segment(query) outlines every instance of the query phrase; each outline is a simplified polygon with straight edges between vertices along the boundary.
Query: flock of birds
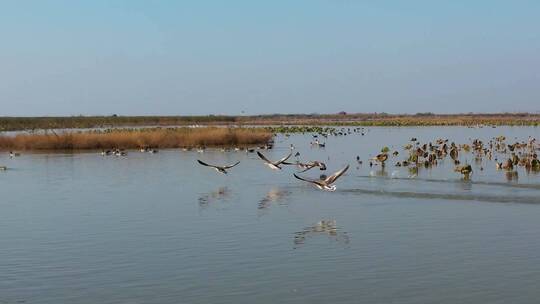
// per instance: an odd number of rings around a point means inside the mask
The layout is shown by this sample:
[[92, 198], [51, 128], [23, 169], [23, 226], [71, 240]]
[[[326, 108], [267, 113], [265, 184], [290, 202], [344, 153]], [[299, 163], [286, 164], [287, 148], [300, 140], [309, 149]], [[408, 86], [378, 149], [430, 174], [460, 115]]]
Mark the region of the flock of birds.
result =
[[[433, 168], [449, 157], [453, 165], [454, 171], [462, 175], [464, 179], [469, 179], [473, 172], [473, 168], [468, 161], [463, 162], [461, 155], [472, 153], [475, 164], [482, 164], [484, 159], [495, 162], [496, 170], [505, 171], [508, 179], [517, 179], [517, 169], [522, 166], [526, 171], [540, 172], [540, 163], [537, 152], [540, 148], [535, 138], [530, 137], [526, 140], [510, 142], [504, 136], [492, 137], [487, 143], [479, 139], [470, 139], [470, 143], [457, 144], [446, 139], [441, 138], [431, 142], [422, 143], [413, 136], [400, 152], [395, 149], [392, 153], [388, 147], [383, 147], [379, 153], [373, 157], [369, 158], [369, 167], [378, 166], [384, 168], [392, 158], [395, 167], [407, 167], [412, 174], [411, 176], [416, 176], [420, 168]], [[266, 166], [273, 170], [280, 170], [285, 166], [295, 166], [300, 170], [292, 175], [296, 178], [313, 185], [319, 189], [327, 191], [336, 191], [336, 181], [348, 171], [349, 165], [328, 176], [323, 174], [317, 179], [308, 178], [298, 174], [317, 168], [324, 172], [327, 168], [324, 162], [317, 160], [306, 162], [294, 161], [288, 161], [293, 155], [294, 145], [290, 144], [290, 153], [277, 160], [271, 160], [260, 151], [273, 149], [273, 141], [263, 146], [256, 148], [242, 148], [247, 153], [256, 153]], [[363, 128], [343, 128], [339, 131], [312, 133], [314, 140], [310, 142], [311, 147], [325, 148], [327, 144], [320, 141], [319, 137], [327, 138], [329, 135], [342, 136], [356, 132], [366, 134]], [[212, 164], [199, 159], [197, 161], [200, 165], [211, 168], [222, 174], [227, 174], [229, 170], [239, 165], [240, 161], [232, 164], [222, 165]], [[106, 156], [127, 156], [128, 152], [122, 149], [102, 150], [101, 155]], [[139, 152], [154, 154], [159, 152], [156, 148], [142, 147]], [[241, 152], [241, 148], [222, 148], [223, 153], [232, 150]], [[20, 156], [20, 153], [10, 151], [8, 155], [12, 158]], [[196, 147], [197, 152], [201, 153], [205, 152], [205, 147]], [[356, 159], [357, 165], [362, 165], [363, 161], [358, 155]], [[7, 170], [7, 166], [0, 166], [0, 170]], [[479, 165], [476, 169], [484, 170], [483, 166]], [[193, 148], [183, 148], [185, 152]], [[293, 156], [297, 157], [301, 154], [297, 152]], [[401, 152], [405, 157], [401, 158]]]
[[[484, 159], [495, 162], [495, 168], [499, 171], [505, 171], [508, 179], [517, 179], [518, 174], [517, 168], [522, 167], [528, 172], [540, 172], [540, 163], [537, 152], [540, 148], [535, 138], [530, 137], [525, 141], [516, 141], [509, 144], [504, 136], [497, 136], [484, 143], [481, 139], [471, 139], [471, 143], [457, 144], [441, 138], [431, 142], [422, 143], [413, 137], [408, 144], [403, 147], [403, 151], [406, 156], [399, 161], [400, 152], [396, 150], [392, 152], [385, 146], [376, 156], [369, 158], [369, 167], [380, 166], [384, 168], [391, 159], [395, 159], [394, 167], [408, 167], [414, 178], [420, 168], [434, 168], [449, 157], [453, 165], [453, 170], [462, 175], [463, 179], [468, 180], [473, 173], [473, 167], [468, 161], [462, 162], [461, 155], [472, 153], [475, 164], [482, 164]], [[312, 161], [305, 163], [299, 161], [288, 162], [293, 152], [280, 159], [273, 161], [257, 150], [257, 155], [270, 169], [281, 170], [282, 166], [291, 165], [296, 166], [300, 169], [299, 174], [317, 167], [321, 170], [326, 170], [326, 165], [320, 161]], [[321, 175], [319, 179], [310, 179], [294, 173], [293, 176], [298, 179], [312, 184], [319, 189], [327, 191], [336, 191], [335, 183], [349, 168], [349, 164], [345, 167], [329, 176]], [[237, 166], [240, 162], [225, 166], [210, 164], [198, 159], [198, 164], [215, 169], [219, 173], [227, 174], [227, 170]], [[327, 136], [327, 134], [314, 134], [315, 141], [310, 144], [324, 148], [326, 144], [319, 141], [317, 137], [320, 135]], [[359, 166], [364, 163], [358, 155], [356, 159]], [[483, 171], [483, 166], [479, 165], [478, 170]], [[291, 151], [295, 148], [291, 144]]]
[[[414, 138], [411, 139], [412, 143], [407, 144], [404, 148], [408, 153], [408, 158], [395, 164], [397, 167], [404, 166], [410, 166], [417, 171], [419, 167], [430, 168], [436, 166], [449, 155], [454, 165], [454, 171], [462, 174], [464, 179], [469, 179], [473, 171], [471, 164], [467, 163], [461, 164], [460, 155], [464, 153], [472, 153], [475, 163], [481, 164], [484, 159], [491, 161], [495, 161], [495, 169], [507, 171], [507, 175], [517, 175], [516, 167], [523, 167], [528, 172], [532, 171], [536, 172], [540, 171], [540, 163], [537, 152], [540, 148], [537, 144], [535, 138], [529, 137], [527, 141], [517, 141], [513, 143], [507, 143], [505, 136], [499, 136], [484, 142], [479, 139], [473, 139], [470, 144], [457, 144], [446, 139], [438, 139], [433, 143], [431, 142], [422, 144]], [[388, 154], [384, 153], [377, 156], [377, 160], [383, 164], [388, 158]], [[399, 152], [395, 151], [392, 155], [397, 156]], [[479, 166], [480, 171], [484, 170], [483, 166]]]
[[[283, 165], [292, 165], [297, 166], [303, 170], [299, 172], [305, 172], [318, 166], [322, 170], [326, 170], [326, 165], [319, 161], [313, 161], [306, 163], [297, 162], [293, 163], [286, 161], [294, 154], [291, 152], [286, 156], [275, 161], [269, 159], [259, 151], [256, 152], [258, 156], [271, 170], [281, 170]], [[332, 191], [336, 191], [335, 181], [345, 173], [349, 169], [349, 165], [329, 176], [321, 175], [320, 179], [310, 179], [293, 174], [297, 179], [311, 183], [321, 190]], [[219, 165], [209, 164], [200, 160], [196, 161], [201, 165], [215, 169], [218, 173], [227, 174], [227, 170], [228, 170], [236, 166], [240, 163], [239, 161], [230, 165]]]

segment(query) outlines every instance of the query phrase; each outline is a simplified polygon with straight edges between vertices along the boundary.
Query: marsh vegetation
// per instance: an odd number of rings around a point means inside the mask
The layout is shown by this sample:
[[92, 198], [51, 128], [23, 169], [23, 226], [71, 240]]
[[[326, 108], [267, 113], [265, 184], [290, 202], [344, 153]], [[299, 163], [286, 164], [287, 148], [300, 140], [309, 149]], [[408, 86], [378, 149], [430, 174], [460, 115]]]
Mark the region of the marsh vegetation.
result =
[[267, 143], [272, 137], [272, 132], [259, 128], [220, 128], [208, 127], [206, 128], [172, 128], [132, 129], [118, 129], [69, 132], [63, 132], [59, 133], [51, 131], [39, 134], [22, 133], [13, 136], [5, 135], [0, 136], [0, 149], [7, 150], [74, 150], [97, 149], [107, 149], [116, 148], [120, 149], [157, 148], [169, 148], [209, 146], [241, 146]]

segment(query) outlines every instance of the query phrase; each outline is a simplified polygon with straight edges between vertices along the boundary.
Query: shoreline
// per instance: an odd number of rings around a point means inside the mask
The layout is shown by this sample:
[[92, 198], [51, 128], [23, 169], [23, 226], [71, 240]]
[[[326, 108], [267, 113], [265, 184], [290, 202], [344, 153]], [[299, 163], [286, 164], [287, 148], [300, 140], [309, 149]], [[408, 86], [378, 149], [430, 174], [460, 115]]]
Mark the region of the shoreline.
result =
[[126, 128], [147, 127], [202, 127], [225, 126], [233, 127], [258, 126], [349, 126], [353, 127], [388, 126], [398, 127], [403, 126], [474, 126], [478, 125], [493, 126], [540, 126], [540, 114], [524, 113], [466, 114], [433, 114], [429, 113], [407, 114], [388, 114], [382, 113], [366, 114], [285, 114], [242, 116], [217, 116], [213, 115], [203, 116], [84, 116], [58, 117], [0, 117], [0, 132], [15, 131], [23, 131], [59, 129], [80, 129], [111, 128], [122, 127]]

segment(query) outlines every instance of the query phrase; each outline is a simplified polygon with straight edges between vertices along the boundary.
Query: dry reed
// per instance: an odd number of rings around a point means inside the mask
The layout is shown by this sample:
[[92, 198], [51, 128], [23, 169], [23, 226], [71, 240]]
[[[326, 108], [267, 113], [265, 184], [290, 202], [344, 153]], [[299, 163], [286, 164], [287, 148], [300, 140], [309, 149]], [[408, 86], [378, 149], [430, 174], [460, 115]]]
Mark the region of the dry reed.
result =
[[73, 150], [96, 149], [109, 149], [113, 148], [124, 149], [131, 149], [147, 147], [156, 148], [168, 148], [210, 146], [243, 146], [267, 143], [272, 137], [272, 133], [263, 129], [247, 128], [218, 128], [208, 127], [206, 128], [185, 128], [163, 129], [119, 130], [98, 131], [37, 134], [20, 134], [13, 136], [4, 135], [0, 136], [0, 149], [5, 150]]

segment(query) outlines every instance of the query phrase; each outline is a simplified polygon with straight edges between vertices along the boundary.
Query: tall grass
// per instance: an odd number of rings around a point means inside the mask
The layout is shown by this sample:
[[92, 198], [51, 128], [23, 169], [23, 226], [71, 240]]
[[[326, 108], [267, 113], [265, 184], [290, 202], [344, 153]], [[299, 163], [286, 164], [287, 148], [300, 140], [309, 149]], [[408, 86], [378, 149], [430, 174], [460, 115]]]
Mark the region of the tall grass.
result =
[[99, 131], [37, 134], [20, 134], [13, 136], [0, 135], [0, 149], [5, 150], [73, 150], [96, 149], [109, 149], [113, 148], [124, 149], [130, 149], [147, 147], [158, 148], [172, 148], [206, 146], [242, 146], [267, 143], [272, 137], [272, 133], [263, 129], [247, 128], [218, 128], [209, 127], [203, 128], [146, 129], [138, 130], [117, 130]]

